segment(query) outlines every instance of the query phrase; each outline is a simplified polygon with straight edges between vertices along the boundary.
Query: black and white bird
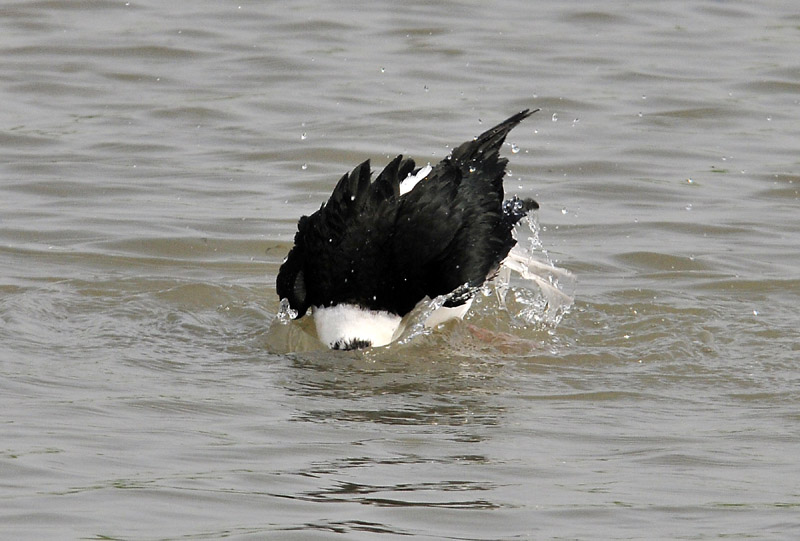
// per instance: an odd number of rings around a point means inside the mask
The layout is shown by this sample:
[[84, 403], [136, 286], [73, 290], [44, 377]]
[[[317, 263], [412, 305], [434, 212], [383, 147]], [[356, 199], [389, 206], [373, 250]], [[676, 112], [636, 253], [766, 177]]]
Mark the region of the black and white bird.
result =
[[371, 182], [370, 161], [365, 161], [340, 179], [327, 202], [311, 215], [300, 217], [293, 247], [280, 268], [276, 284], [278, 295], [294, 319], [303, 317], [311, 307], [319, 340], [332, 349], [354, 349], [387, 345], [398, 337], [403, 329], [402, 320], [420, 301], [446, 295], [443, 305], [427, 317], [428, 327], [465, 314], [477, 289], [494, 276], [516, 242], [512, 235], [514, 224], [539, 205], [532, 199], [504, 198], [503, 181], [508, 160], [498, 154], [510, 130], [534, 112], [526, 109], [454, 149], [450, 155], [435, 165], [416, 168], [414, 160], [398, 155]]

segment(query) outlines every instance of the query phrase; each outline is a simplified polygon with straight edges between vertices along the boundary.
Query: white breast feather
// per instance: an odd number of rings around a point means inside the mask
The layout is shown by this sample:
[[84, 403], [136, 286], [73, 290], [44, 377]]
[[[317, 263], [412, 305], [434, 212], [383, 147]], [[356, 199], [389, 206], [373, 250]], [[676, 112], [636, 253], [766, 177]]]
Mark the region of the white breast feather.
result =
[[368, 341], [373, 348], [386, 345], [399, 336], [401, 330], [400, 325], [402, 320], [400, 316], [383, 311], [368, 310], [355, 305], [347, 304], [341, 304], [331, 307], [314, 307], [313, 314], [319, 339], [332, 349], [337, 343], [347, 343], [355, 341]]

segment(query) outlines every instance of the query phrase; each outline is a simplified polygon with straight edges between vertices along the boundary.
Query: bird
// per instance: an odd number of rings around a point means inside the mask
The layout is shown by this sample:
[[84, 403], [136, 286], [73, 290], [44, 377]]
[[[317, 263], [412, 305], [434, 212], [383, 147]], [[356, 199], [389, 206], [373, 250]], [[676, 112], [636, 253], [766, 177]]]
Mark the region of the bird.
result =
[[304, 318], [310, 308], [319, 340], [333, 350], [349, 350], [385, 346], [397, 339], [403, 331], [403, 318], [421, 302], [445, 296], [441, 306], [429, 315], [424, 325], [432, 327], [445, 320], [464, 317], [478, 289], [494, 277], [516, 242], [511, 232], [517, 222], [540, 206], [534, 199], [514, 196], [506, 200], [503, 185], [508, 159], [499, 155], [509, 131], [538, 110], [525, 109], [459, 146], [437, 164], [418, 167], [413, 159], [398, 154], [372, 181], [370, 161], [366, 160], [340, 178], [329, 198], [318, 210], [299, 219], [293, 245], [279, 269], [275, 291], [292, 319]]

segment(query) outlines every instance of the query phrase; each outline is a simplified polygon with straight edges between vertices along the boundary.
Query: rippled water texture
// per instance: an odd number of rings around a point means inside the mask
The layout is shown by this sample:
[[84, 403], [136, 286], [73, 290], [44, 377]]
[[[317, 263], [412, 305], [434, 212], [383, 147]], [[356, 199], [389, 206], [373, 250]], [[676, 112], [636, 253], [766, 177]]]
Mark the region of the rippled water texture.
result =
[[[75, 1], [5, 2], [0, 9], [0, 477], [0, 537], [11, 539], [742, 539], [796, 539], [800, 534], [799, 204], [800, 16], [791, 2], [306, 2]], [[331, 352], [314, 347], [308, 322], [269, 328], [279, 309], [273, 283], [300, 216], [318, 209], [342, 173], [368, 157], [380, 168], [399, 152], [426, 163], [520, 109], [543, 109], [513, 131], [504, 150], [510, 161], [507, 191], [539, 200], [539, 255], [574, 274], [574, 303], [558, 324], [511, 316], [494, 295], [482, 296], [469, 320], [394, 346], [357, 353]], [[519, 308], [535, 306], [517, 283], [507, 300]]]

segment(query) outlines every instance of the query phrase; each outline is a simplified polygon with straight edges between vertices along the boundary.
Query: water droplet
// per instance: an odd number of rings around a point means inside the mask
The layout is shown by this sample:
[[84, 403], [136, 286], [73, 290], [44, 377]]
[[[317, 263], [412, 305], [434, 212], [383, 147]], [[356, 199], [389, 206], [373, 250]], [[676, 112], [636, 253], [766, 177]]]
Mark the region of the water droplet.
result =
[[298, 316], [298, 312], [290, 307], [289, 300], [285, 298], [280, 300], [280, 306], [278, 314], [278, 319], [280, 323], [284, 324], [288, 324], [290, 321]]
[[305, 164], [302, 164], [301, 168], [302, 170], [306, 170], [308, 168], [308, 164], [307, 163], [303, 163]]
[[557, 122], [558, 121], [558, 117], [557, 113], [553, 113], [551, 119], [553, 122]]
[[565, 207], [564, 206], [561, 210], [562, 215], [566, 215], [568, 212], [567, 208]]
[[520, 147], [515, 144], [512, 143], [511, 146], [511, 152], [514, 154], [516, 154], [520, 152]]
[[307, 137], [306, 131], [305, 133], [304, 131], [301, 135], [301, 140], [305, 140]]
[[385, 73], [385, 67], [381, 67], [380, 70], [381, 73]]
[[427, 85], [423, 85], [425, 86], [423, 87], [425, 92], [428, 92], [429, 91], [429, 87]]
[[689, 204], [685, 207], [685, 210], [690, 211], [692, 210], [692, 205], [691, 203]]
[[477, 170], [476, 169], [474, 166], [470, 166], [469, 168], [469, 172], [472, 173], [473, 173]]
[[689, 178], [687, 178], [687, 182], [688, 184], [692, 184], [694, 183], [693, 179]]

